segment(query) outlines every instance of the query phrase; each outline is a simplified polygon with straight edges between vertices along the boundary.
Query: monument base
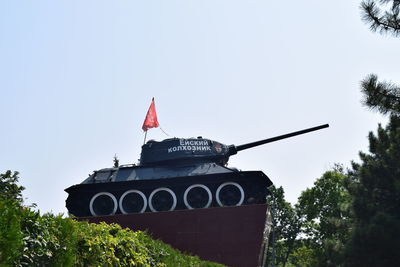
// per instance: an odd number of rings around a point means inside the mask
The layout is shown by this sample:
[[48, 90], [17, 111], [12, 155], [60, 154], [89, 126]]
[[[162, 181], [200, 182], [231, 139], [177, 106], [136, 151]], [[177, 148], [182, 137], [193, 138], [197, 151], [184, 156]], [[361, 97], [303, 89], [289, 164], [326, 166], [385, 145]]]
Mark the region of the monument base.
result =
[[77, 218], [80, 220], [86, 220], [93, 223], [105, 222], [108, 223], [115, 223], [133, 230], [147, 230], [152, 237], [160, 240], [183, 252], [193, 255], [197, 255], [203, 260], [213, 261], [224, 264], [231, 267], [251, 267], [262, 266], [264, 259], [264, 251], [267, 247], [269, 230], [269, 226], [267, 223], [268, 215], [268, 206], [265, 204], [229, 207], [221, 207], [191, 210], [182, 210], [163, 212], [132, 214], [118, 214], [109, 216], [87, 217]]

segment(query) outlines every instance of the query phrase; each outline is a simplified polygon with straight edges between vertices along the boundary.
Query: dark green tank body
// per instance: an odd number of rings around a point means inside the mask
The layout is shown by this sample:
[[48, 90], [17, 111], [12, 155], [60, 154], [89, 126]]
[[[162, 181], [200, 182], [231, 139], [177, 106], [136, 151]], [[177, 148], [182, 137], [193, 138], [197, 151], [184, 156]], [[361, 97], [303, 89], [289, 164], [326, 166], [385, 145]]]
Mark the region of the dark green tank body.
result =
[[228, 146], [215, 141], [200, 137], [187, 139], [175, 138], [167, 139], [161, 142], [151, 141], [142, 146], [142, 151], [139, 165], [127, 165], [116, 168], [107, 168], [96, 171], [80, 184], [71, 186], [65, 190], [69, 195], [66, 201], [66, 206], [70, 214], [79, 217], [107, 215], [122, 213], [134, 213], [168, 211], [184, 209], [209, 208], [209, 207], [249, 205], [265, 203], [266, 197], [269, 193], [267, 188], [273, 183], [262, 171], [240, 171], [236, 169], [226, 167], [229, 157], [241, 150], [328, 127], [328, 124], [304, 130], [239, 146], [232, 145]]
[[[95, 215], [105, 215], [117, 213], [131, 213], [175, 210], [197, 208], [204, 208], [220, 206], [240, 205], [265, 203], [265, 197], [268, 193], [267, 187], [273, 183], [260, 171], [248, 172], [237, 172], [180, 177], [169, 179], [157, 179], [133, 181], [75, 185], [67, 189], [69, 196], [67, 200], [67, 205], [69, 212], [79, 217]], [[95, 210], [93, 203], [91, 212], [89, 203], [94, 196], [101, 192], [108, 192], [113, 194], [116, 203], [113, 204], [109, 203], [103, 209]], [[124, 193], [132, 190], [138, 190], [144, 194], [146, 201], [141, 201], [140, 197], [132, 199], [127, 199], [128, 194], [120, 201]], [[166, 188], [171, 190], [175, 195], [175, 202], [168, 191], [158, 191], [159, 194], [166, 192], [165, 196], [154, 194], [151, 200], [151, 206], [149, 200], [152, 192], [161, 188]], [[217, 190], [224, 184], [226, 184], [219, 192], [219, 205], [216, 195]], [[230, 190], [233, 195], [228, 197], [223, 190]], [[189, 190], [185, 198], [185, 192], [189, 187], [194, 185], [196, 186]], [[208, 192], [198, 185], [206, 186], [209, 190]], [[243, 198], [242, 194], [236, 184], [242, 188], [243, 192]], [[197, 199], [195, 194], [199, 194], [200, 199]], [[140, 196], [135, 192], [135, 196]], [[114, 209], [117, 205], [118, 209]]]

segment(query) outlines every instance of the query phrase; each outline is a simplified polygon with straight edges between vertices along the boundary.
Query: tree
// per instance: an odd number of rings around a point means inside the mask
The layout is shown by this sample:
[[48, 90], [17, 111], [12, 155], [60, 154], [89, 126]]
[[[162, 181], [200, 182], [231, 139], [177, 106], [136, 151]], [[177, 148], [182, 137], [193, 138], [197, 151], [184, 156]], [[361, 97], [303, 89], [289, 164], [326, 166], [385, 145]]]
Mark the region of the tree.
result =
[[351, 198], [347, 188], [347, 183], [348, 179], [340, 165], [336, 165], [332, 170], [326, 172], [318, 179], [314, 182], [314, 186], [303, 191], [296, 206], [300, 218], [302, 222], [303, 244], [295, 254], [304, 254], [308, 257], [315, 257], [313, 261], [316, 266], [338, 266], [342, 265], [344, 260], [343, 255], [344, 245], [348, 239], [351, 227], [351, 215], [350, 210]]
[[[400, 18], [399, 14], [400, 8], [400, 0], [365, 0], [361, 2], [362, 16], [363, 20], [369, 25], [371, 30], [375, 32], [377, 31], [383, 34], [391, 34], [396, 37], [400, 36]], [[378, 110], [384, 114], [393, 113], [400, 115], [400, 87], [390, 82], [378, 82], [378, 76], [375, 74], [369, 74], [361, 83], [361, 89], [365, 96], [363, 103], [370, 108]]]
[[[399, 162], [400, 156], [400, 87], [388, 82], [378, 82], [377, 75], [369, 75], [361, 84], [365, 97], [364, 104], [384, 114], [390, 114], [389, 124], [384, 129], [380, 124], [376, 133], [369, 133], [369, 153], [360, 153], [361, 163], [352, 163], [352, 170], [349, 174], [352, 181], [350, 191], [353, 198], [354, 226], [351, 238], [346, 248], [346, 259], [349, 266], [398, 266], [398, 249], [400, 245], [400, 166]], [[396, 37], [400, 36], [400, 21], [399, 14], [400, 0], [381, 0], [379, 5], [374, 1], [363, 1], [361, 5], [364, 15], [363, 19], [370, 24], [371, 30], [383, 33], [390, 33]]]
[[[273, 208], [273, 232], [276, 242], [276, 258], [274, 262], [276, 266], [339, 266], [343, 265], [344, 259], [344, 246], [350, 234], [351, 224], [351, 197], [347, 189], [349, 180], [341, 165], [336, 165], [333, 169], [324, 173], [322, 176], [315, 181], [313, 187], [309, 188], [302, 192], [297, 204], [293, 207], [289, 202], [285, 201], [283, 188], [270, 187], [271, 193], [269, 199], [269, 203]], [[267, 256], [270, 266], [272, 262], [273, 243], [270, 242]], [[273, 240], [272, 235], [269, 240]]]
[[400, 156], [400, 117], [392, 115], [388, 125], [384, 129], [380, 124], [376, 135], [372, 133], [369, 134], [369, 154], [360, 152], [361, 164], [353, 163], [353, 169], [350, 173], [352, 181], [351, 192], [354, 200], [353, 204], [354, 216], [354, 229], [351, 240], [347, 248], [347, 259], [350, 266], [396, 266], [398, 263], [398, 249], [400, 246], [400, 166], [399, 162]]
[[22, 192], [24, 187], [17, 185], [19, 172], [8, 171], [0, 174], [0, 266], [13, 266], [14, 260], [20, 256], [20, 249], [22, 246], [22, 235], [20, 229], [20, 219], [22, 207]]
[[13, 172], [9, 170], [8, 169], [5, 173], [1, 174], [0, 175], [0, 197], [7, 200], [15, 200], [21, 204], [23, 200], [22, 197], [22, 192], [24, 189], [24, 187], [18, 185], [19, 174], [17, 171]]
[[[269, 240], [270, 240], [268, 248], [267, 258], [269, 265], [280, 266], [284, 266], [287, 264], [289, 256], [294, 250], [296, 239], [300, 232], [301, 226], [294, 209], [290, 203], [285, 200], [283, 187], [276, 188], [272, 185], [269, 189], [272, 193], [268, 198], [268, 202], [272, 208], [272, 222], [273, 228], [271, 232]], [[273, 255], [275, 248], [275, 258]], [[273, 239], [276, 243], [273, 244]]]

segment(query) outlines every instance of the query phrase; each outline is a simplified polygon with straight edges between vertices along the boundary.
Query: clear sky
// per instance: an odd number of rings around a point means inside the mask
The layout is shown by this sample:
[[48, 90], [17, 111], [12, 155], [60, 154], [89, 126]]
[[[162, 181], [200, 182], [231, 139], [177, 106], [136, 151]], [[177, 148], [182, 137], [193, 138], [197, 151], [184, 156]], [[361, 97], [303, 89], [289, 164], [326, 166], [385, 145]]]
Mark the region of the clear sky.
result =
[[[358, 152], [367, 150], [367, 136], [384, 118], [362, 107], [359, 83], [368, 73], [376, 73], [386, 81], [399, 82], [399, 39], [372, 33], [361, 20], [358, 0], [323, 1], [319, 0], [287, 1], [250, 0], [112, 1], [43, 0], [29, 1], [2, 0], [0, 4], [0, 172], [10, 169], [19, 171], [27, 204], [36, 203], [41, 211], [65, 212], [65, 188], [81, 182], [94, 170], [112, 166], [112, 158], [116, 153], [122, 163], [137, 163], [144, 135], [141, 127], [152, 97], [155, 97], [159, 121], [163, 129], [172, 136], [181, 137], [203, 136], [226, 144], [241, 144], [326, 123], [330, 123], [331, 128], [241, 152], [231, 158], [230, 165], [243, 170], [263, 170], [277, 186], [283, 185], [289, 201], [295, 202], [301, 191], [313, 185], [313, 181], [337, 162], [349, 166], [350, 160], [358, 160]], [[167, 137], [157, 128], [149, 131], [147, 138], [161, 140]]]

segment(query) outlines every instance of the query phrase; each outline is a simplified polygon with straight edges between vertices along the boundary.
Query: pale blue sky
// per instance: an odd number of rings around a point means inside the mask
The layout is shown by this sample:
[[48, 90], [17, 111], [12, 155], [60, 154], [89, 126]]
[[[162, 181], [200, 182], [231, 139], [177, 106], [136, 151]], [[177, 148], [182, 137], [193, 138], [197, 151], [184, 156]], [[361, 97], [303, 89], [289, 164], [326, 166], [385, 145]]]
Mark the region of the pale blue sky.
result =
[[[152, 97], [155, 96], [160, 125], [172, 136], [181, 137], [203, 136], [227, 144], [240, 144], [326, 123], [332, 124], [328, 129], [242, 152], [231, 158], [230, 165], [245, 170], [263, 170], [275, 184], [284, 186], [288, 199], [294, 203], [301, 191], [312, 185], [313, 181], [337, 162], [349, 165], [350, 160], [358, 159], [358, 150], [367, 150], [367, 135], [383, 118], [360, 105], [359, 81], [372, 72], [389, 81], [398, 82], [399, 39], [372, 33], [360, 18], [359, 1], [340, 0], [334, 1], [309, 0], [299, 1], [224, 0], [180, 1], [22, 1], [2, 0], [0, 4], [0, 158], [0, 172], [10, 169], [20, 171], [27, 204], [35, 202], [41, 211], [66, 212], [64, 189], [85, 179], [93, 170], [111, 166], [115, 152], [123, 163], [137, 163], [143, 139], [142, 124]], [[160, 140], [166, 137], [159, 129], [149, 130], [149, 138]]]

